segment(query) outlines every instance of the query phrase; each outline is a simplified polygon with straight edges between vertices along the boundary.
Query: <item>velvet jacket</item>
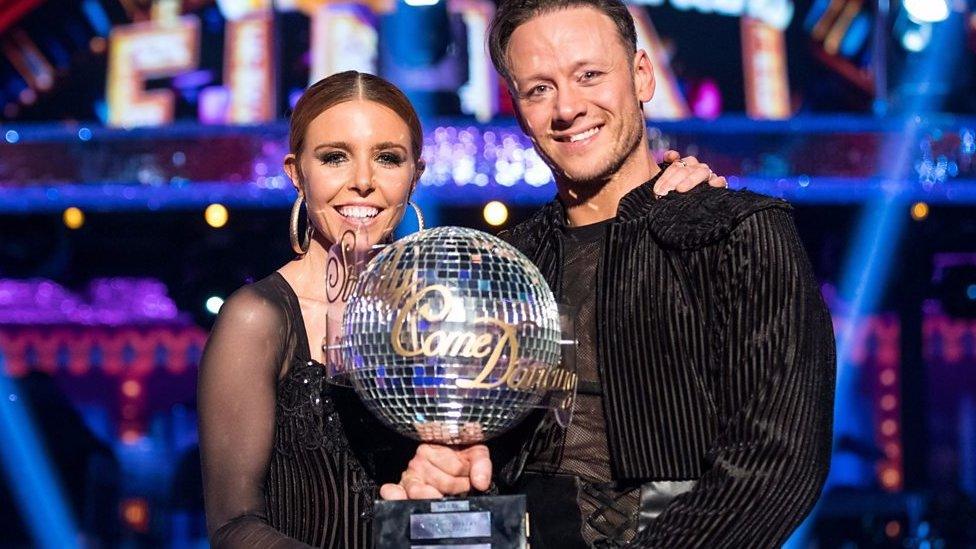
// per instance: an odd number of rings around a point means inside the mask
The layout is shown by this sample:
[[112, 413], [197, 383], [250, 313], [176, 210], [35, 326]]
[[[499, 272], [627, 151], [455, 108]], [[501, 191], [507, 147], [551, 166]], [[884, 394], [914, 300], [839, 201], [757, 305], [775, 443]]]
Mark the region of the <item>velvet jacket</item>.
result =
[[[748, 192], [702, 187], [691, 192], [654, 199], [651, 182], [632, 191], [621, 200], [616, 220], [608, 228], [597, 282], [597, 347], [612, 473], [617, 480], [644, 483], [694, 480], [692, 489], [672, 497], [632, 544], [641, 547], [772, 547], [780, 545], [813, 507], [826, 477], [830, 459], [835, 363], [832, 323], [785, 201]], [[557, 199], [502, 236], [535, 262], [553, 289], [559, 289], [562, 259], [560, 229], [566, 214]], [[519, 475], [514, 459], [506, 470], [510, 481]]]

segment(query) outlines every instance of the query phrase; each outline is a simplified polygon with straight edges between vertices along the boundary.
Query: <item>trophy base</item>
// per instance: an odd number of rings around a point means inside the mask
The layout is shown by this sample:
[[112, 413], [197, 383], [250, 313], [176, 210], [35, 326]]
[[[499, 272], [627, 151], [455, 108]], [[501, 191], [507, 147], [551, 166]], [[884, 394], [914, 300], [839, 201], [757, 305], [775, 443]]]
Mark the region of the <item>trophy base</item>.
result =
[[432, 500], [376, 501], [374, 505], [373, 534], [374, 546], [378, 548], [429, 549], [523, 549], [527, 547], [528, 524], [525, 495], [483, 496], [467, 498]]

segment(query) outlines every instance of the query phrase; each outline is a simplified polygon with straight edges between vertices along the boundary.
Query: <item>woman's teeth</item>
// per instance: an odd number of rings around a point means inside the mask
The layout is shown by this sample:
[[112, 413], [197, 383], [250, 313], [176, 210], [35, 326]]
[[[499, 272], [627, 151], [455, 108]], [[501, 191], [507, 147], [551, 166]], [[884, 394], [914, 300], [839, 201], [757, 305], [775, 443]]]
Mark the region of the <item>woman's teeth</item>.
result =
[[340, 206], [337, 210], [341, 215], [348, 218], [363, 219], [369, 219], [374, 217], [379, 214], [380, 210], [376, 207], [364, 206]]

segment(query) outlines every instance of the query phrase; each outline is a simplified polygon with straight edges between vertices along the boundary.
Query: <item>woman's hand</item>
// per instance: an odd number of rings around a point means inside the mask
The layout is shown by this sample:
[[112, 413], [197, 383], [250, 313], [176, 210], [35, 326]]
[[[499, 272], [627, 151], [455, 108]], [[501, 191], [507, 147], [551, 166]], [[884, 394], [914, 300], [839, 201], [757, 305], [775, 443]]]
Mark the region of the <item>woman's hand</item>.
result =
[[701, 163], [693, 156], [682, 158], [677, 151], [669, 150], [664, 154], [664, 162], [670, 164], [654, 184], [654, 194], [659, 198], [665, 196], [672, 191], [676, 191], [680, 193], [686, 192], [707, 181], [710, 186], [722, 188], [728, 187], [727, 178], [715, 175], [707, 164]]
[[487, 490], [491, 484], [492, 466], [487, 446], [475, 445], [459, 450], [444, 446], [429, 444], [421, 444], [397, 484], [384, 484], [380, 490], [380, 495], [383, 500], [432, 499], [467, 493], [473, 489], [481, 491]]

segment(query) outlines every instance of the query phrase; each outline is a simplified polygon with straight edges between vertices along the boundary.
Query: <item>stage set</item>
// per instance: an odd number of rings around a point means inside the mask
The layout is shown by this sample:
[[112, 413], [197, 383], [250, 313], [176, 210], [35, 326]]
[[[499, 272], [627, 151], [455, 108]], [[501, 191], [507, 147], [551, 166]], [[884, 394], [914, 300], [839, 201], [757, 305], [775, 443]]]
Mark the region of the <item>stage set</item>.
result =
[[[287, 214], [296, 194], [281, 167], [288, 148], [288, 116], [303, 88], [323, 77], [348, 68], [381, 75], [403, 88], [423, 116], [425, 170], [415, 197], [430, 226], [459, 225], [494, 233], [517, 223], [555, 195], [552, 174], [513, 118], [511, 101], [483, 48], [493, 0], [377, 0], [360, 4], [312, 0], [0, 0], [0, 379], [0, 547], [187, 547], [207, 544], [196, 425], [196, 368], [216, 314], [233, 289], [266, 276], [290, 258]], [[641, 0], [629, 6], [654, 66], [658, 91], [644, 107], [652, 149], [696, 156], [738, 188], [787, 199], [832, 315], [838, 356], [833, 459], [825, 491], [810, 517], [789, 541], [790, 547], [976, 547], [976, 144], [976, 5], [970, 0]], [[416, 230], [410, 214], [397, 234]]]

